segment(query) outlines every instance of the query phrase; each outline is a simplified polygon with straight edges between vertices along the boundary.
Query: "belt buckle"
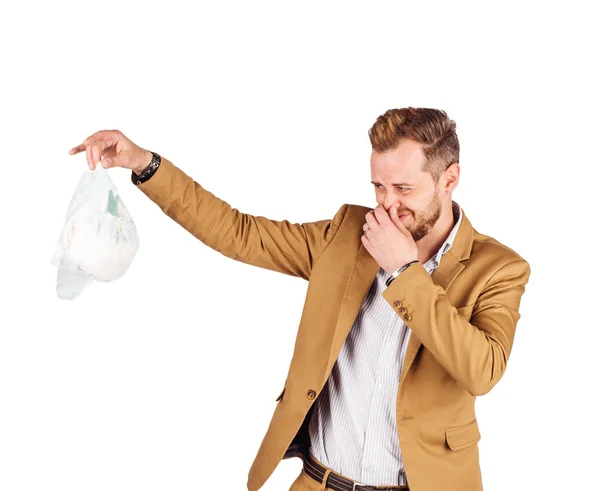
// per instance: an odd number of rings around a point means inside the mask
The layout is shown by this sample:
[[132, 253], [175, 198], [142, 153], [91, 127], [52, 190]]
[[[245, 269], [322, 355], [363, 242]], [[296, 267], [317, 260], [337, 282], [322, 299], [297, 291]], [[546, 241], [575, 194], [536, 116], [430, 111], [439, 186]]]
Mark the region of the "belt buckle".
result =
[[367, 489], [371, 486], [369, 486], [365, 484], [354, 481], [353, 482], [353, 483], [351, 491], [356, 491], [356, 487], [358, 486], [362, 486], [363, 488]]

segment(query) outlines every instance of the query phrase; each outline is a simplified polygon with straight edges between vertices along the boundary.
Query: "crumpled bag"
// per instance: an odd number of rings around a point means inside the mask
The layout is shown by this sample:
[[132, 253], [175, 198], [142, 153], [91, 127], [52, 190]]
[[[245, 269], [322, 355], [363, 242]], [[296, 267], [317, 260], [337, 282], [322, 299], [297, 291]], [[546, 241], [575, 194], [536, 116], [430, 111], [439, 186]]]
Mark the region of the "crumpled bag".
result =
[[107, 172], [99, 162], [94, 171], [86, 170], [82, 175], [70, 203], [64, 226], [57, 243], [51, 264], [58, 267], [56, 286], [56, 292], [59, 298], [73, 300], [94, 281], [110, 282], [124, 276], [139, 248], [139, 239], [135, 225]]

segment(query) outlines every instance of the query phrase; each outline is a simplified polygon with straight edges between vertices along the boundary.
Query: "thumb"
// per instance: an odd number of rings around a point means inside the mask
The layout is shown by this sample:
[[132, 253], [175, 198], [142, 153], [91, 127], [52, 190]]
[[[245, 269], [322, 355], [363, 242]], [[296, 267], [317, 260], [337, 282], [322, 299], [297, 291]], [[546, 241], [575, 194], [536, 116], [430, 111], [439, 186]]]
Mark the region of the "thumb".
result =
[[116, 156], [106, 157], [101, 160], [101, 164], [106, 170], [106, 168], [117, 167], [123, 167], [125, 163], [126, 165], [127, 159], [127, 158], [122, 155], [118, 156]]
[[108, 157], [103, 158], [101, 162], [104, 168], [121, 167], [127, 169], [133, 169], [132, 163], [135, 162], [130, 152], [125, 152], [118, 155], [112, 155]]

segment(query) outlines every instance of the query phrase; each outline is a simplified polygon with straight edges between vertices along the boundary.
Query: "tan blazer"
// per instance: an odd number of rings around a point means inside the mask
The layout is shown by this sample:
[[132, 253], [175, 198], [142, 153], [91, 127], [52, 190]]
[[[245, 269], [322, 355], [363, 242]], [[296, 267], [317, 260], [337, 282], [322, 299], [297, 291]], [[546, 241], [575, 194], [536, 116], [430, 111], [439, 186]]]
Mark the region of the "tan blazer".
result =
[[[478, 445], [480, 435], [474, 409], [475, 397], [489, 392], [503, 375], [512, 346], [521, 298], [530, 274], [529, 264], [514, 251], [489, 236], [478, 234], [463, 212], [463, 219], [452, 246], [431, 276], [421, 264], [410, 266], [383, 292], [383, 296], [412, 331], [399, 384], [396, 407], [398, 434], [410, 491], [476, 491], [482, 489]], [[206, 190], [163, 157], [155, 176], [138, 187], [166, 214], [208, 246], [228, 257], [252, 265], [303, 278], [309, 282], [289, 372], [268, 429], [249, 472], [247, 487], [249, 491], [260, 490], [282, 459], [302, 455], [308, 444], [308, 424], [314, 404], [327, 379], [364, 299], [380, 267], [362, 245], [360, 238], [368, 207], [344, 204], [332, 219], [300, 224], [244, 214]]]

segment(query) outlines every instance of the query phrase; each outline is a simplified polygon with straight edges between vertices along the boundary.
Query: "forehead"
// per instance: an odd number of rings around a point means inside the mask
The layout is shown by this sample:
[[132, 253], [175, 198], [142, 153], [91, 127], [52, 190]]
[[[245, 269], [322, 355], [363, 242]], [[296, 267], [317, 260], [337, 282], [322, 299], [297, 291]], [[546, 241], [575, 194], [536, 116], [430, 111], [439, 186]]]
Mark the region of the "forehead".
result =
[[382, 153], [373, 151], [371, 157], [371, 170], [372, 178], [379, 181], [403, 180], [407, 182], [419, 180], [426, 174], [421, 169], [424, 158], [420, 144], [411, 140], [404, 140], [395, 149]]

